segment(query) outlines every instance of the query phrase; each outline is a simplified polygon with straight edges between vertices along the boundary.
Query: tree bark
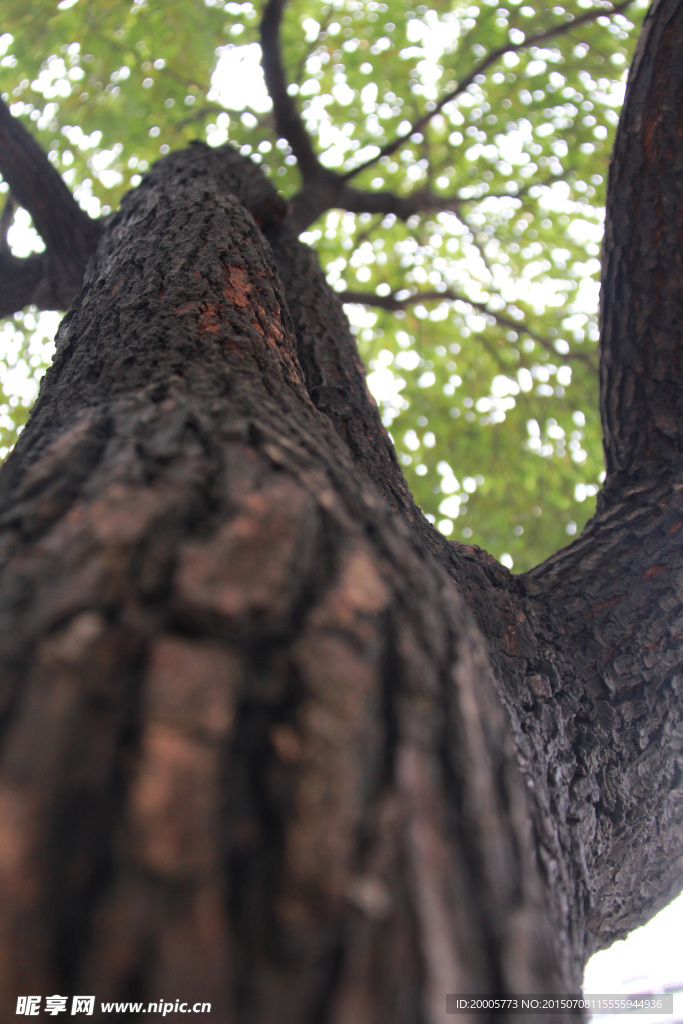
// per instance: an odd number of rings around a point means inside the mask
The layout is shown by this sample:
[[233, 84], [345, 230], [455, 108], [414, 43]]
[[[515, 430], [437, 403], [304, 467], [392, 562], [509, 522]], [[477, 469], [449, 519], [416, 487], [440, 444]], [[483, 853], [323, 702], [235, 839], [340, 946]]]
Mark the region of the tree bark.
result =
[[[603, 291], [602, 392], [608, 474], [597, 512], [580, 539], [525, 576], [514, 577], [478, 547], [450, 544], [428, 524], [412, 499], [366, 384], [342, 308], [260, 170], [231, 149], [196, 146], [161, 161], [92, 237], [99, 240], [81, 292], [59, 330], [56, 353], [28, 425], [0, 474], [0, 985], [3, 1019], [14, 1019], [17, 994], [92, 991], [101, 999], [210, 1001], [218, 1020], [243, 1024], [412, 1024], [445, 1020], [446, 993], [578, 992], [586, 956], [645, 920], [680, 890], [683, 868], [681, 521], [677, 346], [682, 322], [678, 281], [683, 10], [675, 0], [655, 0], [636, 59], [612, 166]], [[620, 198], [637, 178], [640, 208]]]

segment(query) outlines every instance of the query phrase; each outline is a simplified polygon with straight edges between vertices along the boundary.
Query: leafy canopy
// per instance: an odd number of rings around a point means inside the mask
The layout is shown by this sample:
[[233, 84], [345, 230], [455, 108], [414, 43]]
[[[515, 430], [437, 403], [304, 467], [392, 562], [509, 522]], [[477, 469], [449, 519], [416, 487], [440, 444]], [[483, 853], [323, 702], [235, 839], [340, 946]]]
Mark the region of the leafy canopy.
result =
[[[411, 8], [400, 0], [291, 0], [278, 36], [288, 91], [322, 165], [341, 173], [358, 189], [412, 198], [414, 213], [327, 210], [302, 236], [317, 248], [332, 285], [351, 300], [346, 308], [417, 502], [452, 539], [477, 542], [517, 569], [525, 569], [568, 541], [590, 516], [602, 469], [597, 393], [597, 284], [607, 166], [632, 51], [646, 0], [614, 6], [609, 0], [559, 0], [553, 7], [519, 0], [438, 0]], [[85, 209], [94, 216], [108, 213], [154, 160], [198, 137], [216, 145], [230, 140], [261, 164], [287, 198], [302, 188], [298, 161], [279, 126], [257, 64], [261, 8], [256, 3], [204, 0], [204, 6], [149, 0], [4, 0], [0, 40], [0, 91], [14, 114], [24, 118]], [[26, 416], [49, 351], [56, 315], [26, 311], [1, 327], [0, 455], [7, 452]], [[21, 209], [8, 236], [17, 256], [42, 246]]]

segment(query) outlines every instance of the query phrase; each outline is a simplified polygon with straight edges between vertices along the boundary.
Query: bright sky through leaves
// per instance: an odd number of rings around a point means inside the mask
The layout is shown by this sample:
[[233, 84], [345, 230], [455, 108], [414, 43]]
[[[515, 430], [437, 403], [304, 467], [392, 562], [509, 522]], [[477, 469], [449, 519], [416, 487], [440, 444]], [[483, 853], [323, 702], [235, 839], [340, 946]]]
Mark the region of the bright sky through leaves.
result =
[[[597, 286], [607, 161], [644, 0], [614, 14], [610, 0], [571, 0], [555, 6], [488, 0], [419, 5], [339, 0], [326, 4], [296, 1], [287, 8], [281, 36], [290, 97], [300, 110], [320, 161], [370, 193], [430, 197], [423, 210], [409, 216], [329, 210], [303, 236], [317, 248], [334, 288], [358, 301], [346, 305], [388, 426], [417, 501], [452, 539], [479, 543], [516, 570], [528, 567], [573, 538], [591, 512], [603, 470], [597, 402]], [[258, 4], [207, 0], [200, 14], [182, 4], [119, 0], [103, 5], [4, 0], [0, 56], [0, 90], [14, 113], [28, 118], [38, 139], [90, 214], [108, 213], [156, 158], [199, 137], [216, 146], [229, 140], [262, 164], [286, 196], [295, 196], [301, 183], [291, 146], [274, 132], [271, 105], [258, 64]], [[46, 320], [18, 316], [3, 332], [5, 359], [0, 398], [0, 453], [10, 446], [35, 391], [29, 382], [50, 358], [50, 347], [31, 337], [35, 320], [46, 334]], [[19, 210], [10, 242], [19, 247], [29, 238]]]

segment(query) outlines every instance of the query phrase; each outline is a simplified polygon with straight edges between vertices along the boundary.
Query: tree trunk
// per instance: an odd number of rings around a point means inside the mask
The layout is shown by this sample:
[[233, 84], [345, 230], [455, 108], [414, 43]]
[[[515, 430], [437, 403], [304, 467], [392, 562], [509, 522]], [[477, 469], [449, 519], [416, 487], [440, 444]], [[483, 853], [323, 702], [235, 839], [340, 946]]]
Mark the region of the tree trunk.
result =
[[679, 430], [680, 267], [683, 10], [676, 0], [655, 0], [636, 60], [612, 168], [603, 294], [603, 396], [608, 474], [597, 514], [580, 539], [524, 577], [514, 577], [479, 548], [451, 544], [430, 527], [414, 504], [371, 398], [340, 306], [259, 169], [230, 149], [191, 148], [161, 161], [105, 225], [79, 297], [59, 329], [57, 353], [28, 424], [0, 476], [0, 640], [2, 735], [0, 754], [0, 978], [2, 1020], [14, 1019], [18, 994], [93, 992], [101, 999], [210, 1001], [215, 1019], [236, 1024], [414, 1024], [445, 1020], [446, 993], [578, 992], [586, 955], [641, 923], [679, 891], [683, 870], [681, 522]]

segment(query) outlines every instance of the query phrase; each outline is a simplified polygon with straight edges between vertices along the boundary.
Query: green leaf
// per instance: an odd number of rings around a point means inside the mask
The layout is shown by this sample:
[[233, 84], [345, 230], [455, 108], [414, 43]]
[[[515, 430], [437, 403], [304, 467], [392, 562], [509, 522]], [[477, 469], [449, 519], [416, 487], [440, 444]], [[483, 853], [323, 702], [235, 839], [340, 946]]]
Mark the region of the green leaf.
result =
[[[282, 30], [283, 60], [293, 96], [323, 164], [348, 175], [359, 189], [410, 195], [423, 188], [444, 205], [408, 219], [330, 211], [304, 235], [317, 249], [334, 288], [409, 301], [395, 313], [369, 304], [347, 306], [385, 418], [419, 504], [451, 538], [480, 544], [518, 569], [528, 568], [571, 539], [591, 514], [603, 467], [597, 403], [597, 289], [602, 216], [608, 161], [632, 50], [646, 5], [639, 0], [616, 16], [603, 0], [568, 0], [552, 7], [519, 1], [434, 2], [413, 7], [394, 0], [337, 0], [327, 3], [293, 0], [286, 9]], [[107, 213], [158, 156], [200, 137], [215, 145], [229, 139], [263, 165], [285, 196], [294, 196], [302, 183], [289, 145], [278, 137], [255, 65], [260, 10], [254, 3], [207, 0], [202, 6], [146, 0], [108, 0], [102, 3], [4, 0], [0, 90], [37, 137], [89, 213]], [[7, 449], [26, 418], [31, 389], [15, 394], [17, 358], [31, 378], [41, 373], [26, 317], [5, 330], [0, 418], [0, 447]], [[220, 58], [233, 77], [217, 90], [211, 80]]]

